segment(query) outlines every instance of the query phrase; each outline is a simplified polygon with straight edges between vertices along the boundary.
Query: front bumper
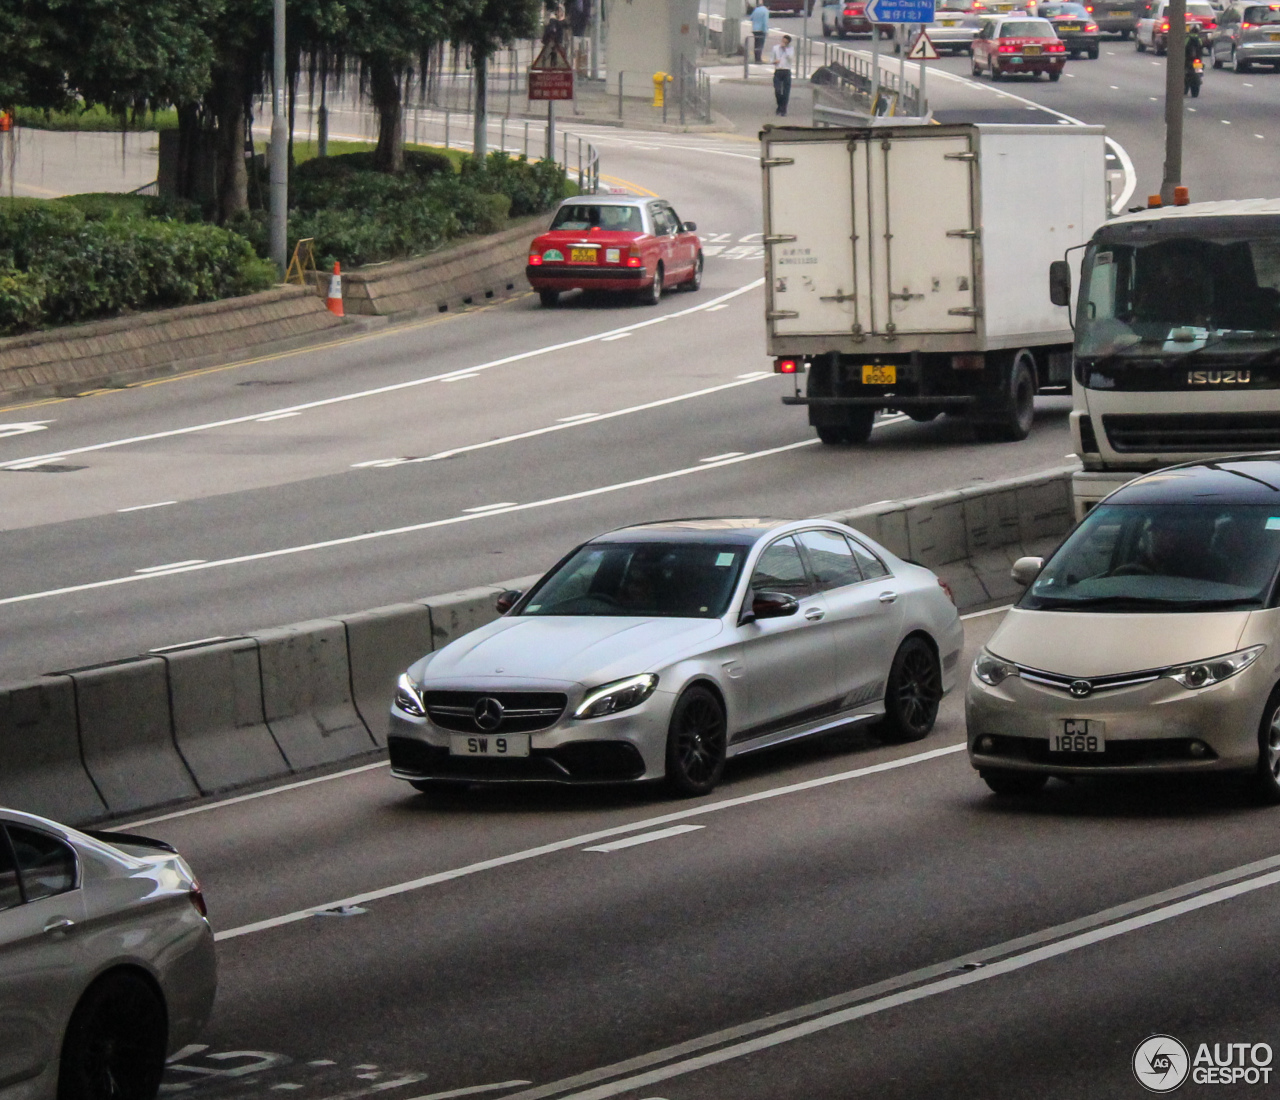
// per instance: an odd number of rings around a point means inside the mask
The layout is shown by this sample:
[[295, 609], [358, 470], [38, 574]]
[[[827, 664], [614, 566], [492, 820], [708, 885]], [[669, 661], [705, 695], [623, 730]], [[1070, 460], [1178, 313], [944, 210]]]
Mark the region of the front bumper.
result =
[[[1117, 775], [1241, 771], [1256, 767], [1259, 752], [1258, 729], [1264, 707], [1274, 683], [1274, 671], [1269, 662], [1259, 661], [1242, 672], [1214, 686], [1190, 691], [1167, 677], [1078, 699], [1066, 692], [1012, 676], [995, 687], [984, 684], [971, 671], [966, 699], [969, 757], [973, 768], [1030, 771], [1055, 775]], [[1105, 722], [1105, 751], [1101, 753], [1051, 753], [1050, 737], [1061, 721], [1082, 719]], [[1201, 742], [1208, 750], [1196, 756], [1192, 742]], [[983, 738], [991, 738], [991, 744], [978, 747]]]

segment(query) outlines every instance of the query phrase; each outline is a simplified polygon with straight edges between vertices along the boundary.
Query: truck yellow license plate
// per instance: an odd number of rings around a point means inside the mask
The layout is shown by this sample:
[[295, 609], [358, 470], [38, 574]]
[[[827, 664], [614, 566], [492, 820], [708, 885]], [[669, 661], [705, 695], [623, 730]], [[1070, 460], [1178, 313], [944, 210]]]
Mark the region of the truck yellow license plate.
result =
[[896, 366], [890, 365], [885, 366], [879, 365], [862, 365], [862, 383], [869, 385], [896, 385]]
[[583, 263], [592, 264], [596, 263], [597, 253], [596, 249], [590, 248], [572, 248], [570, 259], [572, 263]]

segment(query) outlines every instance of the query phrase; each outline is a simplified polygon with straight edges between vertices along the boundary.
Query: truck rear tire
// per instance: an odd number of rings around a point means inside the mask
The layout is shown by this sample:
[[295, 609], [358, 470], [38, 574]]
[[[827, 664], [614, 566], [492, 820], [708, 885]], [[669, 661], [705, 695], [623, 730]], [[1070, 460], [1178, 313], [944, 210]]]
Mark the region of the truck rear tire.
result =
[[831, 445], [865, 445], [870, 438], [875, 416], [875, 408], [855, 407], [838, 411], [835, 415], [839, 417], [839, 421], [813, 425], [821, 443]]
[[1006, 391], [1001, 404], [990, 410], [975, 415], [973, 422], [975, 436], [983, 442], [1016, 442], [1027, 438], [1034, 421], [1034, 406], [1035, 384], [1034, 361], [1030, 352], [1024, 349], [1016, 353], [1010, 368]]

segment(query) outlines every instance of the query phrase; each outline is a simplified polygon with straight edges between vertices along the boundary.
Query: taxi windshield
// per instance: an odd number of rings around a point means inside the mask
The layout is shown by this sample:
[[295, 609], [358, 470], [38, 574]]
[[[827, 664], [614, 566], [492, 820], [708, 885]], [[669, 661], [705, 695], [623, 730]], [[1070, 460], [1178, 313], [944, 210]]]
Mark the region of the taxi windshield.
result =
[[626, 616], [718, 618], [726, 612], [749, 548], [741, 545], [691, 542], [658, 542], [618, 543], [591, 543], [580, 548], [534, 590], [520, 615]]
[[611, 231], [632, 232], [643, 232], [641, 213], [637, 207], [619, 204], [585, 203], [575, 203], [559, 207], [550, 227], [551, 230], [588, 230], [595, 228]]
[[1273, 340], [1280, 334], [1280, 236], [1248, 239], [1180, 236], [1150, 242], [1091, 244], [1082, 267], [1082, 290], [1078, 319], [1078, 355], [1111, 355], [1131, 350], [1136, 354], [1192, 352], [1227, 333]]
[[1142, 612], [1201, 611], [1262, 608], [1268, 604], [1280, 555], [1280, 510], [1276, 506], [1200, 503], [1180, 505], [1160, 504], [1100, 505], [1093, 509], [1033, 582], [1017, 606], [1033, 610]]

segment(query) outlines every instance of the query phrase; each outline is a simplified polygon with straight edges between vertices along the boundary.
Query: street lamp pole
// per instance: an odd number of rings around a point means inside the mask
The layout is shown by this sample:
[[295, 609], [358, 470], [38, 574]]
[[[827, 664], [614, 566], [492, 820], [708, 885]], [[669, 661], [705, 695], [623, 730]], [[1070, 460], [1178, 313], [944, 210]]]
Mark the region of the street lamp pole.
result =
[[1171, 204], [1174, 199], [1174, 188], [1181, 184], [1182, 166], [1186, 52], [1186, 0], [1171, 0], [1167, 12], [1169, 27], [1166, 49], [1166, 93], [1165, 110], [1166, 138], [1164, 172], [1160, 192], [1162, 203]]
[[274, 0], [273, 89], [271, 137], [269, 160], [270, 182], [270, 258], [275, 264], [282, 280], [286, 271], [287, 261], [287, 219], [288, 173], [287, 159], [288, 131], [285, 108], [286, 80], [285, 48], [286, 22], [285, 0]]

